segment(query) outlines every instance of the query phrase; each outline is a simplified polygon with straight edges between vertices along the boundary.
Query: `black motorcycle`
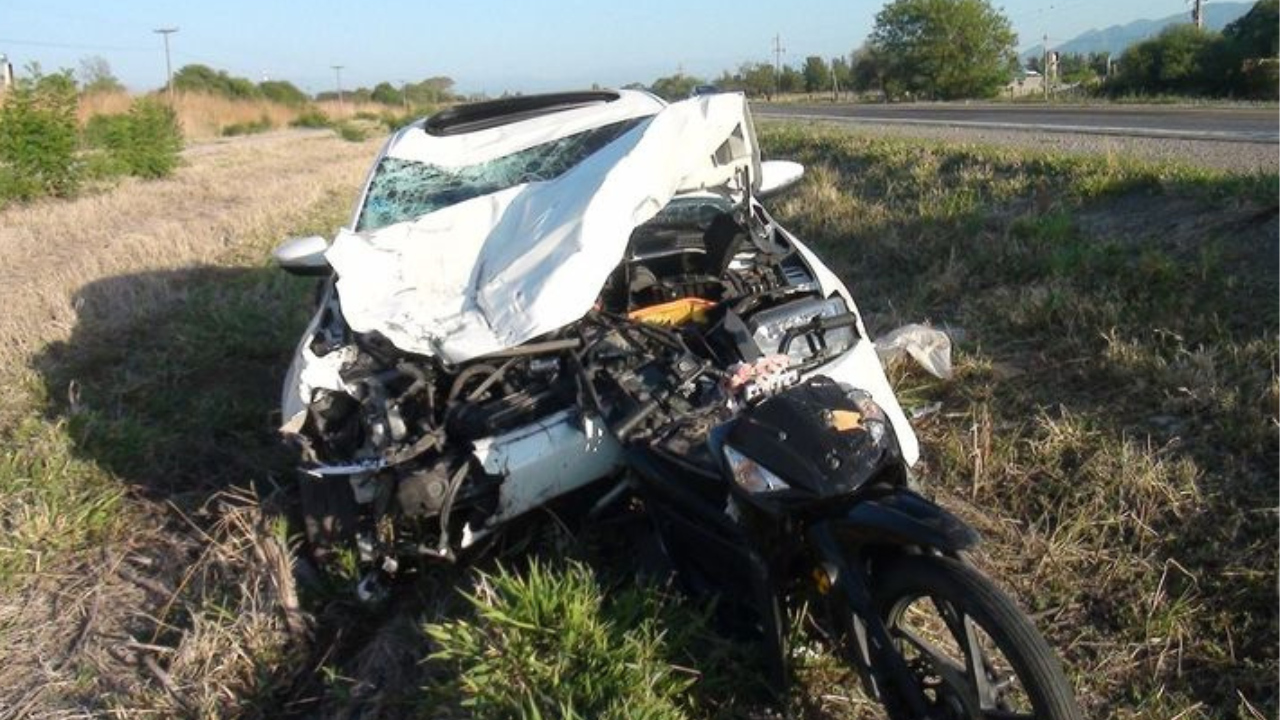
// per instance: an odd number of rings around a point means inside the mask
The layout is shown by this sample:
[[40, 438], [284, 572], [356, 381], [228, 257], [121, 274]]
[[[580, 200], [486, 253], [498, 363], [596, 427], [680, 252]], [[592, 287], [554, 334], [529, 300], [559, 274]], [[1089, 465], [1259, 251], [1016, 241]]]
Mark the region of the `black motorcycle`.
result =
[[[727, 413], [719, 402], [699, 406], [698, 397], [712, 386], [727, 387], [710, 364], [698, 362], [674, 333], [664, 341], [669, 355], [649, 365], [648, 382], [631, 386], [634, 396], [648, 398], [615, 415], [614, 432], [625, 442], [628, 470], [667, 554], [689, 592], [717, 597], [722, 605], [751, 617], [766, 647], [774, 686], [785, 687], [788, 679], [788, 630], [800, 600], [814, 595], [821, 599], [823, 622], [833, 649], [858, 671], [868, 692], [885, 706], [891, 718], [1081, 718], [1058, 660], [1029, 620], [1008, 597], [966, 560], [964, 552], [978, 543], [978, 535], [961, 520], [908, 488], [908, 475], [892, 427], [869, 394], [818, 375]], [[797, 330], [796, 335], [823, 335], [841, 322], [829, 317]]]

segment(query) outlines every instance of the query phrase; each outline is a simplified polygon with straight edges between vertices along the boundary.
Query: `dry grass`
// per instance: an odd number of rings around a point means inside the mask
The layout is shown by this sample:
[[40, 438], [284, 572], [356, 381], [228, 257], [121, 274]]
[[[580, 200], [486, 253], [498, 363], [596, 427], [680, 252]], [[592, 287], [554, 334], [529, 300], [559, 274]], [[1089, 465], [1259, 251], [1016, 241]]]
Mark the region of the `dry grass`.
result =
[[895, 385], [908, 406], [940, 402], [942, 411], [917, 424], [925, 456], [921, 475], [940, 499], [980, 529], [986, 541], [981, 560], [1014, 593], [1061, 652], [1086, 710], [1092, 717], [1203, 718], [1273, 716], [1277, 707], [1276, 480], [1280, 360], [1277, 356], [1277, 235], [1274, 175], [1235, 176], [1183, 167], [1145, 165], [1119, 156], [1085, 158], [872, 137], [850, 132], [774, 126], [761, 133], [772, 153], [803, 160], [811, 169], [802, 189], [782, 202], [780, 212], [844, 274], [874, 330], [924, 320], [964, 330], [957, 345], [956, 376], [946, 383], [900, 367]]
[[[235, 100], [215, 95], [199, 93], [179, 93], [176, 97], [176, 110], [184, 136], [190, 142], [222, 137], [224, 129], [233, 126], [245, 126], [263, 122], [271, 128], [279, 129], [288, 127], [302, 112], [302, 108], [288, 106], [266, 100]], [[81, 96], [78, 115], [82, 125], [95, 115], [127, 113], [134, 97], [126, 93], [93, 93]], [[363, 113], [378, 116], [402, 111], [377, 103], [355, 103], [348, 101], [340, 105], [335, 101], [326, 101], [315, 105], [329, 117], [339, 120]]]
[[[0, 212], [0, 301], [6, 305], [0, 377], [9, 389], [0, 401], [0, 641], [0, 718], [112, 712], [123, 717], [185, 714], [212, 717], [238, 713], [272, 677], [283, 683], [301, 666], [288, 653], [301, 629], [293, 592], [286, 559], [252, 501], [219, 493], [222, 488], [267, 476], [271, 463], [225, 431], [260, 426], [258, 447], [274, 447], [267, 414], [279, 368], [305, 304], [306, 284], [289, 283], [262, 263], [268, 249], [287, 233], [330, 230], [341, 222], [377, 144], [351, 144], [332, 136], [290, 134], [202, 148], [168, 181], [127, 181], [110, 191], [69, 201], [45, 201]], [[225, 320], [238, 332], [204, 338]]]
[[127, 179], [115, 190], [67, 201], [47, 200], [0, 212], [0, 253], [6, 260], [0, 270], [0, 302], [7, 310], [0, 322], [0, 335], [8, 340], [0, 348], [0, 367], [24, 367], [33, 352], [49, 342], [66, 339], [78, 319], [124, 324], [152, 312], [183, 290], [179, 287], [142, 284], [120, 289], [119, 294], [81, 298], [79, 307], [73, 306], [76, 292], [94, 280], [122, 274], [234, 262], [261, 263], [258, 246], [249, 254], [237, 252], [247, 242], [260, 242], [262, 237], [279, 237], [303, 220], [316, 204], [357, 183], [377, 146], [347, 143], [330, 136], [287, 137], [276, 140], [218, 146], [217, 151], [193, 157], [172, 179], [161, 183]]

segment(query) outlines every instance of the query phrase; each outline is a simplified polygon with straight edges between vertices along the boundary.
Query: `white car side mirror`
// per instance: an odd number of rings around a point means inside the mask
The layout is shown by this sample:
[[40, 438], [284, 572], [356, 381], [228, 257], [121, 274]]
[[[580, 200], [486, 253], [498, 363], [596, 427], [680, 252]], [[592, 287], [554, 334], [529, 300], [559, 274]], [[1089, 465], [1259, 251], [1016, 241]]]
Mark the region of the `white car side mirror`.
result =
[[762, 161], [760, 167], [761, 177], [757, 195], [762, 198], [775, 196], [795, 186], [802, 178], [804, 174], [804, 166], [797, 162], [777, 160]]
[[288, 239], [277, 246], [273, 252], [273, 256], [278, 266], [291, 274], [306, 276], [321, 276], [330, 274], [332, 270], [324, 256], [329, 244], [323, 237], [313, 235]]

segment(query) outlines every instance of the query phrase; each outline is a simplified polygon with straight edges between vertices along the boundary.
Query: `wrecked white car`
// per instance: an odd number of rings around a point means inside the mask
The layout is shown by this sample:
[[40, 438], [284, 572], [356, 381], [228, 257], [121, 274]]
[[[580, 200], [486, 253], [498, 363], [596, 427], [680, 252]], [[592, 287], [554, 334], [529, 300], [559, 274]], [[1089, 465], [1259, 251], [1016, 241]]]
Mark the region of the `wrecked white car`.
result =
[[[797, 163], [763, 161], [743, 95], [709, 94], [669, 105], [646, 93], [623, 91], [528, 96], [452, 108], [396, 132], [376, 159], [350, 224], [330, 243], [321, 238], [294, 239], [277, 249], [277, 261], [292, 272], [327, 275], [318, 310], [298, 347], [283, 390], [283, 434], [301, 450], [301, 493], [309, 540], [317, 547], [353, 547], [365, 571], [360, 593], [375, 598], [409, 562], [457, 560], [520, 515], [574, 491], [594, 489], [597, 510], [625, 495], [639, 497], [686, 588], [716, 592], [750, 607], [779, 681], [785, 683], [787, 606], [796, 585], [815, 586], [833, 600], [833, 636], [893, 717], [985, 717], [988, 709], [1016, 711], [1024, 700], [1037, 717], [1077, 717], [1053, 655], [1003, 594], [955, 597], [963, 583], [989, 585], [960, 554], [977, 539], [963, 523], [905, 487], [919, 449], [847, 288], [803, 243], [775, 222], [760, 202], [801, 179]], [[947, 623], [964, 649], [979, 625], [998, 640], [997, 663], [969, 652], [956, 659], [913, 646], [904, 606], [923, 594], [975, 623]], [[999, 607], [974, 606], [998, 595]]]

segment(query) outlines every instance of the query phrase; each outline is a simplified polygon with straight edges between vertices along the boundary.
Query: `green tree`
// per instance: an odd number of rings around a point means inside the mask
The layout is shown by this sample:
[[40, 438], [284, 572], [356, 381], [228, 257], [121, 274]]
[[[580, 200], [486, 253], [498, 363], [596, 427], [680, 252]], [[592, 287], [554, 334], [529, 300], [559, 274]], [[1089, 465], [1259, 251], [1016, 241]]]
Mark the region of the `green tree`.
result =
[[1277, 99], [1280, 95], [1280, 61], [1277, 57], [1280, 53], [1280, 0], [1260, 0], [1243, 16], [1227, 26], [1223, 32], [1223, 40], [1226, 70], [1226, 82], [1232, 94], [1259, 99]]
[[706, 83], [701, 79], [681, 73], [677, 73], [670, 76], [661, 77], [654, 81], [650, 87], [650, 91], [668, 101], [675, 101], [689, 97], [694, 87]]
[[404, 96], [402, 92], [389, 83], [384, 81], [375, 85], [371, 92], [370, 96], [373, 101], [381, 104], [397, 106], [402, 104], [404, 100]]
[[842, 92], [852, 88], [852, 76], [850, 62], [843, 56], [833, 58], [831, 65], [831, 69], [839, 88]]
[[212, 94], [234, 99], [249, 99], [262, 97], [262, 93], [254, 83], [246, 78], [231, 76], [226, 71], [216, 70], [202, 64], [192, 64], [181, 67], [174, 75], [173, 80], [174, 88], [180, 91]]
[[895, 95], [907, 93], [937, 99], [950, 99], [994, 96], [1009, 80], [1016, 62], [1014, 52], [1017, 39], [1007, 18], [986, 0], [892, 0], [877, 15], [870, 43], [885, 59], [886, 90]]
[[294, 107], [304, 105], [310, 100], [306, 94], [288, 81], [268, 80], [258, 84], [258, 89], [263, 96], [269, 100]]
[[776, 91], [774, 66], [768, 63], [748, 63], [740, 66], [739, 73], [743, 91], [750, 96], [755, 97], [763, 96], [767, 99], [771, 99]]
[[1212, 94], [1225, 94], [1224, 76], [1227, 70], [1221, 36], [1217, 33], [1206, 31], [1188, 23], [1168, 27], [1156, 37], [1136, 44], [1127, 49], [1121, 57], [1119, 75], [1111, 89], [1124, 93], [1153, 94], [1165, 93], [1189, 95]]
[[831, 85], [831, 70], [824, 58], [817, 56], [808, 56], [805, 61], [802, 72], [804, 88], [806, 92], [812, 93], [830, 89]]
[[0, 106], [0, 199], [10, 198], [27, 199], [49, 194], [61, 196], [72, 195], [81, 181], [81, 166], [76, 157], [78, 140], [76, 115], [78, 100], [76, 85], [70, 70], [44, 76], [38, 65], [32, 64], [27, 69], [28, 76], [19, 80], [14, 88], [3, 95], [3, 102]]
[[79, 63], [79, 69], [76, 73], [82, 89], [85, 94], [110, 92], [125, 92], [125, 86], [113, 75], [110, 65], [106, 59], [96, 55], [82, 58]]
[[885, 59], [881, 53], [873, 46], [863, 46], [853, 52], [848, 83], [849, 87], [858, 92], [885, 91], [885, 78], [887, 70]]
[[789, 65], [784, 65], [781, 70], [778, 80], [778, 87], [781, 92], [786, 93], [794, 93], [803, 91], [805, 87], [804, 77], [802, 73]]
[[1226, 26], [1222, 34], [1242, 58], [1276, 58], [1280, 53], [1280, 0], [1259, 0], [1246, 14]]

